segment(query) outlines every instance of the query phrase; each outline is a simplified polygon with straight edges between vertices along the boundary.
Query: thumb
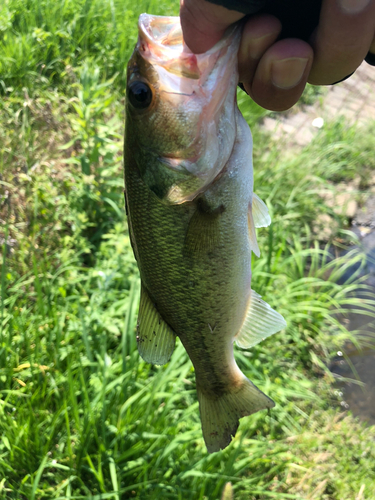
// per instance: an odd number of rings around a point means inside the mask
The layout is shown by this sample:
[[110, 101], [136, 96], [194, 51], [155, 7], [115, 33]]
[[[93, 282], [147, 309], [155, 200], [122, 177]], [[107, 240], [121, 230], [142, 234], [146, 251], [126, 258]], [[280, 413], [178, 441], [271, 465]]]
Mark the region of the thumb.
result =
[[181, 0], [180, 9], [180, 18], [184, 41], [191, 51], [195, 53], [201, 53], [207, 51], [217, 43], [222, 37], [228, 26], [242, 18], [245, 14], [202, 0]]

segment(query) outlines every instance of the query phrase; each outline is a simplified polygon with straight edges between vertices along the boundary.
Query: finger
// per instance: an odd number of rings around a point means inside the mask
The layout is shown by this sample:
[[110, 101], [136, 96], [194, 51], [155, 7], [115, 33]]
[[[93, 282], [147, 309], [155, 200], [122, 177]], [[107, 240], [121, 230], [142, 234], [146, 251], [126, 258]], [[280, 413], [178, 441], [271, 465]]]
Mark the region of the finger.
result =
[[260, 59], [266, 51], [276, 40], [281, 31], [282, 26], [280, 22], [276, 17], [269, 15], [259, 15], [257, 16], [252, 16], [246, 23], [243, 30], [240, 47], [238, 54], [239, 72], [241, 82], [251, 83], [254, 77], [256, 68]]
[[264, 108], [275, 111], [282, 111], [290, 108], [298, 101], [305, 87], [313, 59], [313, 51], [310, 45], [303, 41], [298, 39], [286, 39], [277, 42], [268, 49], [260, 60], [252, 82], [243, 82], [245, 89], [253, 99], [257, 103]]
[[355, 71], [365, 57], [372, 42], [375, 30], [375, 0], [324, 0], [320, 17], [319, 25], [311, 40], [314, 51], [314, 60], [308, 81], [315, 85], [330, 84], [340, 80]]
[[228, 26], [242, 18], [244, 14], [233, 10], [229, 10], [224, 7], [207, 2], [203, 0], [181, 0], [180, 9], [180, 20], [185, 42], [191, 51], [197, 54], [207, 51], [211, 48], [223, 37], [224, 33]]
[[368, 52], [365, 58], [365, 60], [369, 65], [374, 66], [375, 66], [375, 37], [374, 37]]
[[375, 54], [375, 35], [374, 37], [371, 44], [369, 51], [370, 52], [374, 54]]

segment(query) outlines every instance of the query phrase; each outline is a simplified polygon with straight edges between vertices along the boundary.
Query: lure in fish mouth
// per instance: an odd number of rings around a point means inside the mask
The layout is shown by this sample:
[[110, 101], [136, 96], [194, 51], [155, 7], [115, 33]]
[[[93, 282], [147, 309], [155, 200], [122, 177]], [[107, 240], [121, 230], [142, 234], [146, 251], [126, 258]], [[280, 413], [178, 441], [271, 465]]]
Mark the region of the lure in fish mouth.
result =
[[283, 318], [251, 290], [251, 252], [260, 255], [254, 228], [268, 225], [270, 220], [266, 205], [253, 193], [252, 142], [250, 130], [236, 106], [237, 56], [241, 32], [239, 27], [233, 27], [218, 44], [204, 54], [193, 55], [183, 43], [179, 18], [154, 16], [142, 14], [139, 19], [139, 39], [128, 65], [124, 154], [125, 172], [125, 195], [131, 241], [140, 272], [142, 286], [137, 329], [138, 350], [145, 361], [156, 364], [165, 364], [173, 353], [176, 335], [180, 338], [194, 366], [203, 434], [208, 451], [213, 452], [225, 448], [236, 433], [240, 418], [260, 410], [273, 407], [274, 403], [245, 377], [236, 364], [233, 353], [233, 342], [246, 349], [287, 326]]

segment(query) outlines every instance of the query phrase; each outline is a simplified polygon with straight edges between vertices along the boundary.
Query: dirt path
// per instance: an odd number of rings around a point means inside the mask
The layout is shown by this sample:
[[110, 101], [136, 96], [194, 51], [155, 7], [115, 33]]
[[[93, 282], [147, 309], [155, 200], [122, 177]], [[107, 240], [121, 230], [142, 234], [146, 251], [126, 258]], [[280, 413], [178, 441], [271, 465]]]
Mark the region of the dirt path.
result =
[[[267, 117], [264, 121], [264, 127], [290, 147], [300, 148], [307, 145], [313, 138], [325, 121], [331, 121], [341, 116], [350, 123], [356, 123], [360, 126], [365, 125], [368, 120], [375, 120], [375, 68], [363, 63], [353, 76], [344, 82], [328, 88], [327, 92], [312, 106], [308, 106], [303, 109], [281, 114], [274, 118]], [[365, 384], [365, 388], [355, 384], [345, 384], [342, 404], [343, 408], [351, 410], [355, 416], [375, 425], [375, 354], [373, 350], [362, 352], [352, 350], [350, 355], [352, 366], [347, 363], [339, 352], [336, 360], [332, 363], [331, 370], [340, 377], [354, 378], [353, 373], [353, 366], [359, 378]], [[375, 291], [375, 189], [371, 188], [371, 193], [363, 207], [359, 207], [356, 202], [354, 196], [353, 186], [343, 185], [338, 195], [331, 200], [336, 209], [340, 210], [339, 204], [346, 214], [352, 221], [352, 231], [359, 237], [361, 249], [367, 254], [367, 268], [365, 272], [368, 277], [366, 283]], [[363, 315], [351, 314], [350, 319], [349, 329], [366, 331], [375, 340], [375, 328], [368, 325], [368, 320]], [[330, 231], [328, 231], [326, 239], [323, 234], [322, 240], [329, 239]]]
[[351, 123], [365, 124], [370, 119], [375, 119], [375, 68], [364, 62], [350, 78], [339, 84], [327, 87], [327, 91], [313, 106], [307, 106], [302, 110], [281, 114], [274, 118], [267, 117], [264, 121], [264, 127], [280, 138], [287, 135], [291, 145], [305, 146], [309, 143], [320, 128], [313, 125], [314, 121], [318, 118], [333, 120], [339, 116], [343, 116]]

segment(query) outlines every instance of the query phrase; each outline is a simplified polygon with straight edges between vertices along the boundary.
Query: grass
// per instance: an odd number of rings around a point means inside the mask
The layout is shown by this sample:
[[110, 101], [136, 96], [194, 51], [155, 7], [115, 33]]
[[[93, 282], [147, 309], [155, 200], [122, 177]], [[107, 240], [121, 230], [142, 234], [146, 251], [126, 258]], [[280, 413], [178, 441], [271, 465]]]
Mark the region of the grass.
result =
[[142, 1], [135, 4], [128, 0], [56, 0], [26, 1], [6, 0], [0, 11], [1, 69], [1, 86], [4, 93], [9, 92], [21, 82], [23, 86], [29, 87], [48, 88], [54, 84], [68, 87], [72, 70], [78, 65], [83, 64], [89, 59], [100, 60], [104, 79], [109, 79], [116, 76], [119, 86], [124, 90], [126, 65], [135, 44], [137, 33], [137, 19], [140, 12], [149, 12], [166, 15], [177, 15], [179, 6], [167, 0], [157, 1]]
[[[124, 67], [135, 40], [137, 15], [141, 12], [176, 13], [177, 6], [170, 3], [137, 3], [102, 0], [66, 2], [8, 0], [0, 9], [2, 96], [0, 107], [0, 196], [1, 242], [0, 373], [0, 498], [21, 500], [64, 499], [220, 499], [226, 483], [232, 482], [235, 500], [292, 499], [371, 499], [375, 483], [374, 428], [367, 428], [342, 409], [342, 400], [327, 366], [349, 339], [360, 348], [368, 339], [352, 336], [337, 319], [355, 307], [363, 314], [373, 315], [374, 303], [358, 272], [345, 279], [349, 265], [363, 266], [363, 257], [358, 251], [333, 260], [330, 246], [318, 242], [312, 228], [317, 213], [330, 213], [338, 222], [337, 239], [348, 241], [346, 218], [333, 213], [319, 194], [323, 186], [361, 176], [361, 189], [367, 189], [366, 181], [373, 170], [374, 135], [371, 127], [362, 132], [334, 123], [322, 129], [314, 142], [295, 156], [264, 134], [258, 123], [266, 113], [244, 96], [240, 96], [241, 107], [254, 132], [256, 192], [267, 202], [273, 218], [272, 227], [258, 231], [262, 257], [253, 261], [253, 287], [286, 318], [289, 328], [249, 351], [236, 350], [237, 361], [247, 376], [277, 402], [275, 409], [242, 420], [239, 431], [231, 446], [219, 453], [207, 456], [201, 433], [193, 369], [179, 342], [169, 365], [153, 368], [139, 359], [134, 335], [139, 295], [139, 277], [130, 246], [123, 207], [122, 162]], [[361, 287], [366, 300], [353, 298]]]

